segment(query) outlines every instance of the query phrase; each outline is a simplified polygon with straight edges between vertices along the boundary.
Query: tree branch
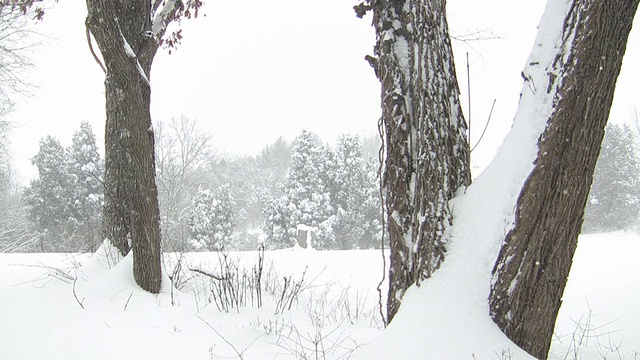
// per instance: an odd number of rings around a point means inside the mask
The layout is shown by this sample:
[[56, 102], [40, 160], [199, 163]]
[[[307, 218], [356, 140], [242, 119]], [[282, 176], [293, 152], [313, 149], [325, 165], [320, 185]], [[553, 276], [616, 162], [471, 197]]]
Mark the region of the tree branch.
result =
[[159, 43], [166, 32], [168, 26], [176, 17], [176, 13], [180, 7], [178, 4], [178, 0], [165, 0], [163, 5], [160, 9], [160, 1], [156, 1], [154, 5], [155, 10], [153, 18], [152, 29], [153, 35]]
[[230, 280], [230, 277], [224, 277], [210, 273], [206, 271], [200, 269], [194, 268], [190, 268], [189, 270], [209, 277], [219, 281], [225, 281]]
[[106, 70], [103, 64], [98, 57], [93, 48], [91, 40], [91, 33], [88, 25], [85, 21], [86, 36], [89, 49], [93, 57], [106, 75]]

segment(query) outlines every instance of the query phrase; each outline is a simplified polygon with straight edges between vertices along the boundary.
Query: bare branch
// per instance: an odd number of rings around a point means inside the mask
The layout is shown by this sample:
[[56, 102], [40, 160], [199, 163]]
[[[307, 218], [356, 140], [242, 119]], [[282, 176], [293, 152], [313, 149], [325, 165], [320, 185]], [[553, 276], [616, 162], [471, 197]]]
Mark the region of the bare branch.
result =
[[230, 280], [230, 277], [224, 277], [214, 274], [211, 273], [201, 269], [195, 268], [190, 268], [189, 270], [206, 276], [214, 279], [220, 281], [226, 281]]
[[86, 35], [87, 41], [89, 49], [93, 57], [106, 75], [106, 69], [103, 64], [98, 57], [93, 48], [91, 39], [91, 35], [90, 30], [88, 24], [87, 25], [85, 21]]
[[84, 297], [82, 301], [80, 300], [79, 299], [76, 293], [76, 286], [77, 278], [73, 280], [73, 285], [72, 289], [73, 293], [75, 299], [82, 309], [86, 309], [85, 308], [83, 304], [84, 300]]

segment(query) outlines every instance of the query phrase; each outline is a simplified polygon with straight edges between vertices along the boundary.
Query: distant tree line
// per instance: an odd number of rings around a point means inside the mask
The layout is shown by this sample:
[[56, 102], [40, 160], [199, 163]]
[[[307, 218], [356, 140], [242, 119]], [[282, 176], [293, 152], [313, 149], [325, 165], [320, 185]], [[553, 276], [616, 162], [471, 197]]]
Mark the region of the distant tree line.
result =
[[[184, 117], [156, 125], [157, 169], [163, 245], [166, 251], [255, 250], [263, 241], [269, 249], [292, 247], [296, 242], [298, 224], [315, 228], [313, 246], [318, 249], [362, 249], [380, 247], [382, 230], [378, 178], [377, 138], [342, 135], [334, 148], [322, 142], [317, 135], [303, 130], [291, 144], [280, 138], [264, 148], [256, 156], [229, 157], [213, 149], [209, 135], [197, 127], [196, 121]], [[75, 252], [93, 251], [101, 242], [101, 221], [104, 162], [99, 153], [92, 127], [85, 121], [74, 134], [70, 146], [64, 148], [56, 138], [48, 136], [40, 140], [39, 152], [31, 159], [39, 174], [27, 187], [20, 187], [12, 170], [9, 148], [9, 124], [0, 123], [0, 251]], [[583, 232], [612, 231], [636, 226], [640, 213], [640, 162], [636, 132], [628, 125], [609, 124], [607, 128], [584, 218]]]
[[228, 157], [212, 149], [209, 136], [195, 125], [194, 121], [183, 117], [164, 124], [157, 124], [157, 169], [164, 247], [170, 251], [215, 250], [223, 248], [237, 250], [254, 250], [263, 242], [271, 249], [290, 247], [295, 243], [297, 225], [303, 224], [314, 228], [316, 233], [314, 245], [317, 249], [343, 249], [380, 247], [381, 233], [381, 215], [377, 175], [378, 164], [376, 140], [347, 135], [341, 136], [335, 149], [323, 143], [316, 134], [304, 131], [290, 144], [281, 138], [264, 148], [256, 156]]
[[[230, 157], [213, 149], [210, 136], [191, 119], [183, 117], [156, 125], [156, 175], [159, 195], [163, 248], [167, 251], [254, 250], [263, 242], [271, 249], [294, 246], [296, 226], [302, 223], [317, 230], [314, 245], [317, 249], [346, 249], [379, 247], [382, 227], [377, 174], [376, 138], [361, 140], [358, 136], [342, 135], [335, 149], [322, 143], [317, 135], [304, 130], [291, 144], [280, 138], [264, 148], [255, 156]], [[24, 189], [10, 179], [10, 155], [0, 156], [1, 203], [3, 212], [0, 216], [0, 251], [75, 252], [93, 251], [102, 242], [101, 217], [104, 200], [103, 189], [104, 161], [99, 154], [94, 133], [89, 124], [84, 121], [73, 136], [71, 145], [64, 147], [57, 138], [47, 136], [40, 140], [39, 151], [31, 160], [39, 175]], [[2, 144], [8, 144], [8, 138], [3, 138]]]

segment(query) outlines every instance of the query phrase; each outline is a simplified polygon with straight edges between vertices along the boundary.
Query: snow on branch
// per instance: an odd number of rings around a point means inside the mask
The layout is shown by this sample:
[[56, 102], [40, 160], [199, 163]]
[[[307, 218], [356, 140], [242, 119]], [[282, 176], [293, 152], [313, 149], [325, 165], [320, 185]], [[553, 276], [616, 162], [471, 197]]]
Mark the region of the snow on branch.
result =
[[181, 32], [181, 28], [171, 33], [168, 39], [163, 39], [170, 23], [174, 21], [178, 21], [184, 18], [190, 19], [198, 17], [199, 11], [203, 4], [202, 0], [155, 0], [152, 6], [153, 19], [151, 31], [152, 35], [156, 39], [158, 43], [163, 45], [168, 48], [172, 48], [179, 44], [182, 37]]
[[176, 16], [176, 11], [178, 8], [178, 0], [157, 0], [154, 5], [154, 14], [152, 26], [152, 31], [154, 35], [159, 41], [164, 34], [169, 24]]

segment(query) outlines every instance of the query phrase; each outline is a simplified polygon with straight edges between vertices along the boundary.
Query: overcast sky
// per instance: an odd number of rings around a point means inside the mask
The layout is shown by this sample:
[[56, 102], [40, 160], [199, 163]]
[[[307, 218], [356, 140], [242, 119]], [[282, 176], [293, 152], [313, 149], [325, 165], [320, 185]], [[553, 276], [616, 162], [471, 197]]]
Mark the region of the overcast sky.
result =
[[[166, 121], [184, 115], [197, 120], [204, 130], [211, 133], [214, 147], [231, 154], [254, 154], [280, 136], [290, 141], [303, 129], [315, 132], [331, 144], [342, 133], [369, 135], [376, 133], [380, 114], [379, 84], [364, 56], [372, 53], [375, 36], [370, 19], [357, 19], [352, 10], [355, 0], [291, 0], [271, 1], [257, 0], [233, 1], [207, 0], [201, 18], [182, 22], [184, 42], [172, 55], [160, 50], [151, 69], [153, 119]], [[66, 145], [82, 120], [92, 123], [101, 145], [104, 125], [104, 75], [89, 53], [84, 31], [85, 1], [61, 0], [54, 8], [47, 11], [45, 21], [36, 25], [37, 31], [47, 36], [33, 53], [37, 69], [32, 72], [31, 82], [37, 87], [30, 98], [19, 98], [16, 110], [9, 119], [17, 124], [13, 138], [15, 163], [24, 181], [37, 174], [28, 161], [37, 151], [39, 138], [49, 134], [57, 137]], [[469, 53], [471, 71], [472, 141], [474, 145], [485, 125], [493, 99], [497, 100], [487, 135], [473, 154], [474, 166], [478, 169], [485, 166], [498, 148], [513, 119], [522, 85], [520, 74], [536, 35], [536, 26], [544, 9], [545, 1], [535, 0], [524, 2], [508, 0], [448, 0], [448, 13], [452, 35], [458, 37], [479, 31], [491, 40], [469, 42], [453, 41], [464, 111], [468, 108], [465, 57]], [[637, 105], [634, 84], [638, 79], [638, 32], [635, 28], [627, 52], [611, 118], [616, 121], [629, 121]]]

